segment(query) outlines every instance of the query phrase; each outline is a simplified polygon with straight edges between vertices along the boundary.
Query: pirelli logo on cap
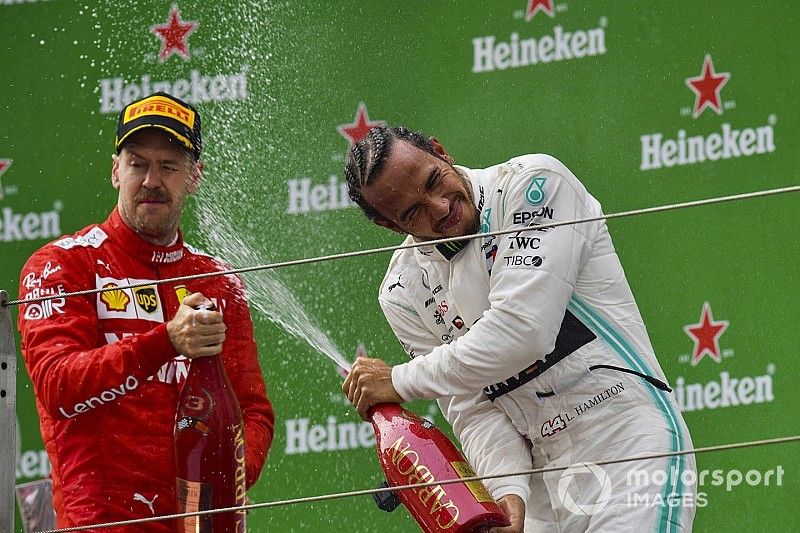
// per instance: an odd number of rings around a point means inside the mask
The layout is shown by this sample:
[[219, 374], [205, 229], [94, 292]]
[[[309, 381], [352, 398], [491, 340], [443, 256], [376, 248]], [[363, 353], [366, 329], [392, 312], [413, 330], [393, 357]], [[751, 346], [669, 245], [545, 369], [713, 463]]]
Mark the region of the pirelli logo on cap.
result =
[[194, 128], [195, 120], [195, 113], [190, 109], [162, 96], [152, 96], [130, 106], [126, 111], [123, 120], [124, 124], [143, 116], [154, 115], [158, 115], [176, 119], [187, 126], [190, 130]]

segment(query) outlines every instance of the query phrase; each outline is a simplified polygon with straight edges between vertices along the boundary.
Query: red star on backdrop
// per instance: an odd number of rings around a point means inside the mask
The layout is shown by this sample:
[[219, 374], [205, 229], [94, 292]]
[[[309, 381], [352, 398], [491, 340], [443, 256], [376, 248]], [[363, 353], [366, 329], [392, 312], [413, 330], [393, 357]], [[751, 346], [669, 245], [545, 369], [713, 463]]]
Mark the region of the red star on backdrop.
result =
[[704, 355], [708, 355], [719, 364], [721, 361], [718, 339], [727, 328], [730, 322], [726, 321], [714, 321], [709, 303], [705, 302], [701, 313], [700, 322], [696, 324], [684, 326], [684, 330], [695, 342], [692, 359], [692, 366], [697, 365]]
[[553, 0], [528, 0], [525, 20], [529, 21], [540, 11], [545, 12], [549, 17], [553, 18], [554, 16]]
[[[11, 165], [13, 161], [10, 159], [0, 159], [0, 179], [2, 176]], [[0, 180], [0, 199], [4, 199], [4, 190], [2, 186], [2, 182]]]
[[369, 131], [373, 127], [384, 124], [384, 121], [370, 121], [365, 103], [360, 101], [355, 118], [353, 123], [338, 125], [338, 132], [348, 139], [351, 145], [359, 142]]
[[727, 82], [731, 76], [730, 73], [715, 73], [711, 55], [705, 56], [702, 72], [700, 76], [686, 79], [686, 84], [696, 95], [693, 113], [693, 118], [697, 118], [707, 107], [711, 107], [717, 114], [722, 114], [722, 109], [720, 97], [720, 91]]
[[162, 40], [161, 49], [159, 55], [159, 61], [163, 63], [172, 55], [177, 53], [185, 60], [190, 59], [190, 54], [188, 44], [188, 37], [200, 24], [196, 21], [182, 21], [180, 17], [180, 12], [177, 4], [173, 4], [168, 15], [168, 20], [165, 24], [152, 26], [150, 31]]

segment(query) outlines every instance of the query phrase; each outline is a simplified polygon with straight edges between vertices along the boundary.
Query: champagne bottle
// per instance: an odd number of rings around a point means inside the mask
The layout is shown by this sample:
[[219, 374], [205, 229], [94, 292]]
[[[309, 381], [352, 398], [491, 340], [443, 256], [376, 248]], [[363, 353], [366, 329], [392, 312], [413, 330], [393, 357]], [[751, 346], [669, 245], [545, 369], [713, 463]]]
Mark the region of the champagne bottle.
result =
[[[474, 472], [457, 447], [430, 422], [393, 403], [383, 403], [372, 407], [368, 412], [376, 435], [376, 444], [379, 460], [390, 486], [435, 482], [475, 476]], [[398, 497], [425, 532], [463, 533], [484, 531], [493, 526], [509, 526], [508, 519], [480, 481], [437, 485], [417, 489], [398, 491]]]
[[[178, 513], [245, 505], [246, 497], [245, 446], [244, 427], [241, 410], [218, 355], [193, 359], [179, 400], [174, 437], [177, 477]], [[246, 511], [237, 511], [198, 516], [181, 519], [178, 528], [181, 533], [225, 533], [246, 531]]]

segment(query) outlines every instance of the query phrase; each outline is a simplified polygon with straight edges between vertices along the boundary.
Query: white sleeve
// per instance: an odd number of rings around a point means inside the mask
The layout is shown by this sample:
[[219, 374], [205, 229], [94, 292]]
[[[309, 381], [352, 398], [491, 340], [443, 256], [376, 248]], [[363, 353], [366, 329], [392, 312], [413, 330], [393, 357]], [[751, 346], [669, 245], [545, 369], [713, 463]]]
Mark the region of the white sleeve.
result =
[[[500, 474], [532, 469], [532, 460], [527, 444], [506, 415], [494, 406], [483, 392], [463, 396], [440, 398], [438, 403], [446, 419], [450, 423], [466, 457], [478, 475]], [[400, 300], [381, 297], [380, 303], [387, 319], [406, 352], [418, 359], [424, 359], [441, 341], [427, 330], [415, 311]], [[484, 484], [496, 500], [508, 494], [516, 494], [526, 502], [530, 495], [529, 474], [483, 480]]]
[[[474, 393], [518, 373], [551, 352], [580, 271], [588, 259], [599, 223], [576, 224], [499, 236], [497, 242], [498, 248], [490, 279], [489, 308], [468, 332], [449, 344], [437, 346], [428, 355], [394, 367], [392, 373], [393, 386], [403, 398], [436, 398]], [[547, 214], [551, 209], [553, 222], [600, 215], [599, 205], [565, 166], [550, 156], [527, 156], [508, 162], [515, 170], [503, 188], [503, 197], [492, 230], [522, 228], [551, 221]]]

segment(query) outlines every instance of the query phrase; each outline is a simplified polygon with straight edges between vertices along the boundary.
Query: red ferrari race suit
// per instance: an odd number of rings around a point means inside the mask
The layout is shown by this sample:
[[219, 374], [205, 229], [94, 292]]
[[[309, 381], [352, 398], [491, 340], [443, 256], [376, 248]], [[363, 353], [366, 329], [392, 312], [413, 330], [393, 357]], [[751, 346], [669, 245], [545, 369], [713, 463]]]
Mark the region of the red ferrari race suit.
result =
[[[202, 292], [222, 312], [228, 333], [220, 356], [243, 412], [245, 426], [247, 486], [256, 483], [273, 437], [274, 416], [260, 369], [250, 314], [241, 281], [234, 275], [225, 275], [179, 283], [114, 290], [92, 295], [55, 299], [21, 305], [18, 324], [22, 337], [22, 354], [34, 387], [43, 441], [51, 462], [57, 525], [66, 527], [177, 513], [173, 429], [178, 398], [189, 369], [189, 360], [176, 352], [165, 328], [187, 293]], [[103, 224], [93, 225], [42, 247], [28, 260], [21, 273], [20, 294], [23, 299], [94, 288], [125, 285], [225, 269], [221, 262], [186, 245], [180, 235], [172, 246], [162, 247], [145, 242], [124, 223], [116, 209]], [[175, 520], [124, 527], [124, 531], [175, 532]]]

